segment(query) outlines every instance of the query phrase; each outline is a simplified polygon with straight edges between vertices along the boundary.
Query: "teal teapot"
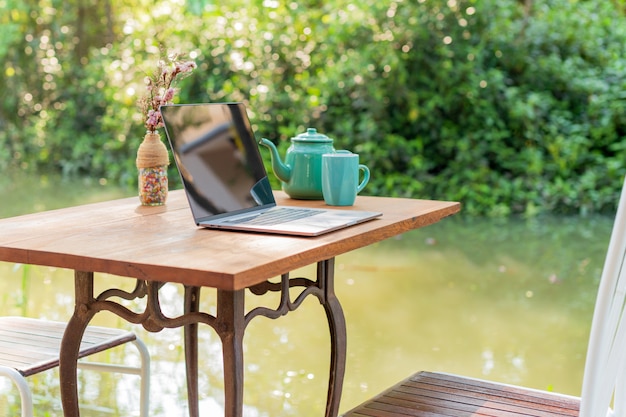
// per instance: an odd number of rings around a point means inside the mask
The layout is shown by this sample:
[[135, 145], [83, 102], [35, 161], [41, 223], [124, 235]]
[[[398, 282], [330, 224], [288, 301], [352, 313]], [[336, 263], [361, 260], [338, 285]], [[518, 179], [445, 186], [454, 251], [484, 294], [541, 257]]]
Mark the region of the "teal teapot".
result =
[[308, 128], [306, 132], [291, 138], [291, 144], [286, 153], [284, 163], [281, 159], [276, 147], [270, 140], [264, 138], [258, 143], [269, 148], [271, 152], [272, 168], [276, 176], [282, 183], [282, 188], [291, 198], [298, 199], [318, 200], [323, 199], [321, 178], [322, 162], [322, 155], [336, 152], [333, 146], [333, 139], [317, 132], [315, 128]]

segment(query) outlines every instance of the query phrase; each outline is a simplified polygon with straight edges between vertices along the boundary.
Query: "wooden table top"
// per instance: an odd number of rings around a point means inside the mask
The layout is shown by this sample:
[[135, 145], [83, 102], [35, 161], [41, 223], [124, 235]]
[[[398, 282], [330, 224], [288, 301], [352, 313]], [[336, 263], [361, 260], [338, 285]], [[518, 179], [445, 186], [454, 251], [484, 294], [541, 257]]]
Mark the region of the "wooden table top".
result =
[[[141, 207], [136, 197], [79, 206], [4, 219], [0, 219], [0, 261], [59, 267], [81, 271], [100, 272], [142, 279], [234, 290], [242, 289], [295, 269], [351, 251], [408, 231], [434, 223], [459, 211], [460, 204], [455, 202], [379, 197], [358, 196], [355, 205], [346, 209], [379, 211], [384, 214], [381, 218], [316, 237], [297, 237], [244, 232], [233, 232], [212, 230], [196, 227], [183, 190], [170, 191], [167, 204], [160, 207]], [[275, 192], [278, 205], [327, 207], [323, 201], [302, 201], [289, 199], [283, 192]]]

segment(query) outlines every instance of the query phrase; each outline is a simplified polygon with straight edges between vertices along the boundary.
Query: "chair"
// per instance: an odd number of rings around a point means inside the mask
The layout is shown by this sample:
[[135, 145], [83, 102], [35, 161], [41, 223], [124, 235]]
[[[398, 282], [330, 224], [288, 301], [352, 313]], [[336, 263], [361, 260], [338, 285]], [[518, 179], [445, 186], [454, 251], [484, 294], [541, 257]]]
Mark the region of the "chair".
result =
[[344, 417], [382, 416], [386, 417], [403, 416], [425, 417], [438, 416], [468, 417], [473, 416], [522, 416], [561, 417], [566, 416], [589, 417], [626, 417], [625, 381], [626, 373], [626, 183], [621, 196], [605, 262], [595, 306], [584, 372], [581, 398], [442, 373], [419, 372], [345, 414]]
[[[0, 317], [0, 375], [10, 378], [18, 388], [21, 400], [21, 417], [33, 417], [32, 395], [25, 378], [56, 367], [59, 363], [59, 350], [66, 324], [57, 322], [21, 317]], [[150, 379], [150, 358], [145, 344], [133, 333], [117, 329], [92, 326], [88, 326], [84, 334], [80, 348], [79, 359], [131, 342], [135, 345], [140, 354], [141, 362], [139, 367], [80, 361], [77, 367], [84, 369], [140, 375], [141, 380], [140, 397], [140, 416], [148, 417], [148, 410]]]

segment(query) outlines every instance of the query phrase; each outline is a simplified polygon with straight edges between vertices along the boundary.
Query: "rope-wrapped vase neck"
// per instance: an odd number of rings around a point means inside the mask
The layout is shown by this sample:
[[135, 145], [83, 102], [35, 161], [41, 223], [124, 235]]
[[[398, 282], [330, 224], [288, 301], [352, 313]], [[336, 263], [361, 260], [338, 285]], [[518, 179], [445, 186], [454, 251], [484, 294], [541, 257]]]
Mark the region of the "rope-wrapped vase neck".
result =
[[146, 168], [167, 165], [169, 164], [169, 158], [167, 149], [161, 140], [159, 133], [148, 131], [145, 136], [143, 141], [140, 145], [137, 153], [136, 164], [137, 168]]

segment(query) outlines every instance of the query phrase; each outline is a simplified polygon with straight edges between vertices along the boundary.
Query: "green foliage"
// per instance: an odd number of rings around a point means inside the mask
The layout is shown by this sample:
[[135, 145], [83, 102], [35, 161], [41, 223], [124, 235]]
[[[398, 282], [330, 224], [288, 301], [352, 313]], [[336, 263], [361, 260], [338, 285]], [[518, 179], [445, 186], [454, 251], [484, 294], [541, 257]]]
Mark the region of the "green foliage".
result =
[[[626, 168], [626, 26], [623, 1], [597, 3], [583, 0], [548, 0], [523, 3], [503, 0], [364, 1], [294, 2], [232, 0], [226, 3], [207, 0], [153, 3], [147, 0], [73, 1], [49, 0], [46, 5], [26, 5], [15, 0], [0, 0], [1, 43], [0, 170], [13, 165], [23, 169], [59, 171], [69, 176], [90, 176], [129, 185], [135, 184], [134, 154], [143, 134], [143, 123], [135, 105], [145, 75], [153, 70], [160, 44], [187, 54], [198, 63], [198, 69], [180, 84], [180, 102], [245, 101], [257, 133], [285, 147], [289, 139], [311, 126], [336, 139], [336, 147], [357, 151], [373, 173], [365, 192], [370, 194], [460, 200], [467, 214], [502, 216], [520, 213], [531, 217], [542, 212], [590, 213], [613, 210]], [[172, 166], [171, 177], [176, 185], [177, 174]]]
[[[448, 198], [464, 202], [464, 212], [500, 216], [518, 212], [533, 216], [540, 211], [586, 212], [612, 209], [624, 172], [625, 156], [622, 147], [625, 131], [624, 73], [620, 71], [624, 64], [624, 24], [616, 25], [611, 5], [557, 0], [525, 12], [514, 3], [481, 1], [456, 3], [454, 8], [439, 3], [424, 2], [415, 7], [404, 4], [396, 9], [393, 19], [383, 18], [377, 27], [396, 27], [386, 53], [403, 60], [383, 59], [373, 75], [361, 84], [351, 85], [348, 94], [333, 88], [323, 126], [346, 140], [346, 147], [358, 150], [366, 161], [373, 161], [373, 184], [369, 190], [381, 194], [421, 196], [432, 198]], [[365, 62], [352, 62], [354, 70], [344, 66], [338, 80], [351, 79], [372, 60], [365, 56]], [[375, 48], [368, 39], [378, 32], [373, 28], [361, 39], [350, 38], [352, 42]], [[420, 16], [419, 23], [411, 24], [412, 16]], [[394, 76], [385, 77], [387, 67]]]

